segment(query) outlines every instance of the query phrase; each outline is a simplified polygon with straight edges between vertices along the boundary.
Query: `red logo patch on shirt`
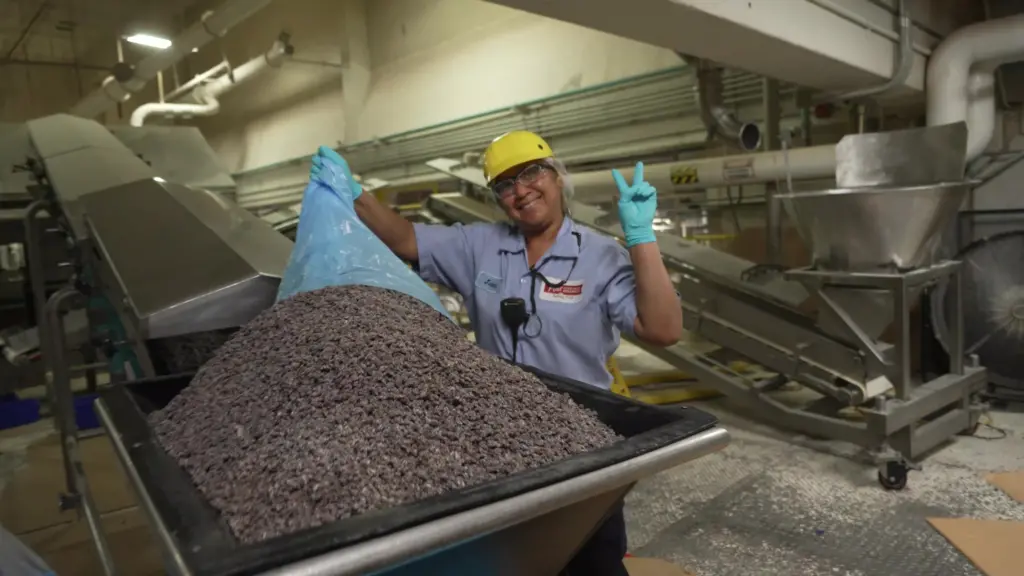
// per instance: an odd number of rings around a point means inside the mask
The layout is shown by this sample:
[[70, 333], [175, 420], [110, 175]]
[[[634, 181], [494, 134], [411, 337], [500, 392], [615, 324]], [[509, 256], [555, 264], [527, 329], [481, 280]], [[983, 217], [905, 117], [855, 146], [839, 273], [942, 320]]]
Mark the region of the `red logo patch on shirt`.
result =
[[583, 290], [583, 281], [569, 281], [562, 284], [560, 279], [549, 278], [550, 284], [542, 282], [539, 296], [541, 300], [564, 303], [577, 303], [582, 300]]

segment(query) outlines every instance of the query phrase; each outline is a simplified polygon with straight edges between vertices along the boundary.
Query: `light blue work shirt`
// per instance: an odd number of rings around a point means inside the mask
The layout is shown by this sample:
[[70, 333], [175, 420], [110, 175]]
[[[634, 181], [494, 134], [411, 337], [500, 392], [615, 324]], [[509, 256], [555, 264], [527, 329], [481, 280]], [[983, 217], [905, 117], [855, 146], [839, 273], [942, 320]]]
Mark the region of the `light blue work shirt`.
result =
[[422, 280], [444, 286], [460, 294], [464, 298], [478, 346], [507, 359], [512, 359], [512, 340], [510, 330], [500, 316], [500, 301], [514, 297], [522, 298], [531, 317], [519, 331], [517, 362], [556, 375], [608, 390], [613, 379], [606, 366], [607, 360], [619, 346], [621, 331], [631, 336], [636, 316], [635, 279], [629, 253], [613, 239], [574, 224], [566, 217], [553, 245], [537, 262], [535, 269], [546, 277], [552, 285], [530, 275], [524, 239], [516, 229], [505, 223], [485, 223], [451, 226], [414, 224], [419, 258], [417, 269]]

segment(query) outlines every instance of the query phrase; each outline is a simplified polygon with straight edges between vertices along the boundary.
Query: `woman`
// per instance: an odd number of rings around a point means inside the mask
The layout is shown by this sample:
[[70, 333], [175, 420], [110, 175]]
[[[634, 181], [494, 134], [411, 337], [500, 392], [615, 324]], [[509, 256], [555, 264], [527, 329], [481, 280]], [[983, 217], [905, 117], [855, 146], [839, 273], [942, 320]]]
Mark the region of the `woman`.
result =
[[[613, 378], [605, 364], [618, 345], [621, 332], [652, 346], [668, 346], [679, 340], [682, 329], [681, 308], [657, 246], [652, 226], [656, 205], [656, 190], [643, 179], [643, 163], [637, 165], [632, 186], [616, 170], [612, 173], [620, 193], [619, 216], [625, 238], [625, 248], [611, 238], [575, 225], [567, 213], [572, 188], [568, 173], [542, 138], [530, 132], [516, 131], [498, 137], [486, 149], [483, 160], [485, 176], [493, 195], [511, 222], [448, 226], [412, 224], [366, 193], [351, 179], [346, 162], [331, 149], [322, 146], [313, 160], [312, 178], [328, 164], [350, 176], [358, 216], [396, 255], [414, 264], [422, 279], [457, 291], [465, 300], [478, 345], [498, 355], [555, 375], [609, 389]], [[622, 562], [627, 547], [621, 505], [570, 563], [566, 575], [627, 575]], [[514, 339], [501, 314], [501, 301], [520, 297], [526, 304], [527, 319]]]

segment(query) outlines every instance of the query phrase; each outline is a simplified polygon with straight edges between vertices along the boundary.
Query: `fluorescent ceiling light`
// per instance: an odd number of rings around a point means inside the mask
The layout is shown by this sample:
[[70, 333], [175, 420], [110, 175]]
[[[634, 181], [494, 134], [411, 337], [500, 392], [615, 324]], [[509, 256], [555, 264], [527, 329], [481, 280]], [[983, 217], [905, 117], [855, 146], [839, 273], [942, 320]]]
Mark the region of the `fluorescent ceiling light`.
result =
[[167, 39], [145, 34], [135, 34], [126, 38], [126, 41], [132, 43], [160, 49], [165, 49], [171, 46], [172, 42]]

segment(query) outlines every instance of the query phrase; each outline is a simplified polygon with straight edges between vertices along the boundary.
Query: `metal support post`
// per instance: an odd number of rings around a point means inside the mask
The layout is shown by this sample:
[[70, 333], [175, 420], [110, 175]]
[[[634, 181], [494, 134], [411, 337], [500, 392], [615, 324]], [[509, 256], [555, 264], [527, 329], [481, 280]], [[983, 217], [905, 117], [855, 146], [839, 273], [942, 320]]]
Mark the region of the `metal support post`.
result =
[[954, 311], [949, 350], [950, 374], [964, 375], [965, 352], [964, 347], [964, 320], [962, 278], [962, 264], [958, 262], [956, 268], [949, 279], [948, 289], [953, 291]]
[[45, 306], [46, 332], [50, 340], [48, 344], [52, 373], [51, 395], [53, 402], [53, 408], [60, 438], [65, 471], [67, 495], [61, 499], [63, 509], [75, 508], [84, 516], [90, 531], [98, 558], [106, 575], [111, 576], [117, 573], [100, 522], [100, 517], [88, 485], [78, 443], [78, 437], [69, 365], [65, 356], [65, 338], [63, 320], [64, 310], [84, 295], [71, 288], [63, 288], [51, 296]]
[[40, 212], [47, 210], [48, 202], [44, 200], [37, 200], [28, 207], [23, 217], [23, 224], [26, 236], [25, 247], [28, 264], [29, 279], [33, 300], [35, 318], [44, 364], [49, 361], [44, 333], [45, 321], [44, 308], [46, 304], [45, 268], [42, 258], [42, 234], [39, 227], [38, 216]]
[[[781, 264], [781, 205], [775, 197], [778, 186], [774, 183], [766, 183], [765, 188], [766, 212], [765, 230], [766, 238], [766, 264], [777, 265]], [[781, 111], [779, 93], [779, 81], [765, 78], [763, 82], [763, 96], [765, 127], [764, 132], [764, 147], [766, 151], [779, 149], [781, 143], [780, 134]]]

